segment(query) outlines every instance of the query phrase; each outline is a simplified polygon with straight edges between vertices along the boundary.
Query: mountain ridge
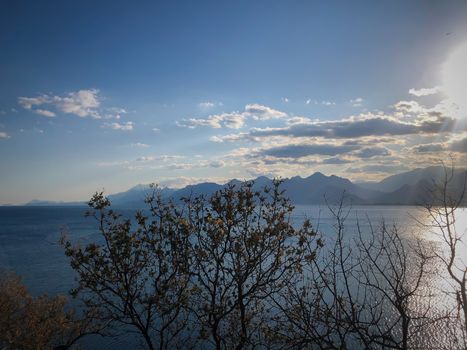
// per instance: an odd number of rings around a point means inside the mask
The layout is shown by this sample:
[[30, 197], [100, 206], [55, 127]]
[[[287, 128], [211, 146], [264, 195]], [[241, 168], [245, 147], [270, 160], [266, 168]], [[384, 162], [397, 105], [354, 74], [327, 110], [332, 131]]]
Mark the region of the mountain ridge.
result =
[[[355, 183], [346, 178], [333, 175], [326, 176], [320, 172], [316, 172], [307, 177], [296, 176], [283, 179], [282, 187], [293, 204], [305, 205], [331, 203], [337, 202], [345, 192], [346, 199], [357, 205], [420, 205], [424, 203], [427, 194], [433, 183], [442, 179], [446, 170], [440, 166], [436, 167], [419, 168], [406, 172], [389, 176], [381, 181], [373, 183]], [[238, 185], [243, 182], [237, 179], [233, 179], [225, 184], [219, 184], [212, 182], [205, 182], [189, 185], [179, 189], [165, 187], [160, 189], [162, 197], [178, 200], [191, 195], [210, 195], [230, 184]], [[142, 207], [146, 196], [151, 190], [149, 185], [139, 184], [126, 191], [108, 195], [112, 204], [118, 207]], [[85, 202], [53, 202], [36, 200], [25, 204], [29, 206], [85, 205]], [[459, 191], [466, 173], [466, 169], [455, 169], [453, 191]], [[261, 176], [253, 180], [257, 189], [267, 186], [271, 186], [273, 180], [263, 176]], [[463, 200], [467, 205], [467, 199]]]

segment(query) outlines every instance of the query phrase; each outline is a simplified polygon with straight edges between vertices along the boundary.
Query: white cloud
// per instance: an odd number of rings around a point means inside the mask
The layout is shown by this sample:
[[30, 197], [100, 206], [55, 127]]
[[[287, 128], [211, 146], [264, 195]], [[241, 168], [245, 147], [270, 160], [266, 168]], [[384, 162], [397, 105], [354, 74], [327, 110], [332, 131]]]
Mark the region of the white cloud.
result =
[[264, 120], [284, 118], [288, 115], [285, 113], [263, 105], [255, 104], [247, 104], [243, 112], [235, 112], [212, 115], [206, 118], [196, 118], [184, 119], [181, 121], [177, 121], [176, 124], [181, 127], [194, 128], [204, 126], [217, 129], [224, 127], [232, 129], [241, 129], [245, 124], [246, 119], [250, 118], [256, 120]]
[[435, 86], [437, 87], [429, 88], [425, 88], [417, 89], [411, 88], [408, 93], [417, 97], [426, 96], [436, 94], [441, 92], [442, 90], [440, 86]]
[[289, 102], [289, 99], [287, 97], [283, 97], [281, 98], [282, 102], [287, 103]]
[[5, 132], [0, 131], [0, 139], [8, 139], [11, 137]]
[[202, 109], [209, 109], [214, 107], [215, 105], [215, 103], [208, 101], [204, 102], [201, 102], [197, 105]]
[[155, 127], [151, 129], [153, 130], [152, 131], [156, 133], [161, 131], [160, 130], [160, 129]]
[[287, 117], [286, 113], [279, 111], [263, 105], [257, 104], [247, 104], [243, 113], [245, 116], [250, 117], [255, 120], [260, 120], [279, 119]]
[[[18, 97], [18, 103], [25, 109], [30, 110], [40, 115], [48, 117], [53, 117], [58, 112], [75, 115], [82, 118], [87, 117], [98, 119], [120, 119], [121, 115], [128, 112], [124, 109], [115, 107], [106, 109], [103, 112], [99, 109], [101, 105], [101, 98], [97, 89], [87, 89], [73, 92], [60, 96], [43, 94], [35, 97]], [[48, 109], [38, 107], [48, 106]], [[56, 110], [56, 112], [50, 110], [50, 108]]]
[[221, 117], [226, 127], [232, 129], [237, 129], [242, 128], [245, 122], [245, 116], [236, 114], [222, 114]]
[[179, 155], [159, 155], [157, 156], [142, 156], [137, 158], [136, 161], [141, 162], [164, 161], [163, 162], [174, 160], [177, 160], [185, 158], [185, 156]]
[[19, 97], [18, 99], [18, 103], [24, 108], [28, 110], [31, 110], [33, 106], [41, 105], [49, 103], [51, 98], [47, 95], [40, 95], [42, 96], [34, 97]]
[[294, 117], [287, 119], [287, 125], [300, 124], [309, 124], [313, 123], [313, 120], [309, 118], [305, 117], [295, 116], [297, 117]]
[[147, 144], [138, 142], [136, 143], [132, 143], [131, 145], [132, 147], [143, 148], [147, 148], [150, 146]]
[[213, 142], [220, 143], [224, 142], [223, 138], [219, 136], [212, 136], [208, 139]]
[[129, 122], [123, 123], [121, 124], [117, 122], [111, 123], [107, 123], [103, 125], [114, 130], [130, 131], [133, 130], [134, 126], [134, 123], [130, 121]]
[[361, 107], [363, 104], [363, 98], [359, 97], [358, 98], [352, 99], [351, 98], [350, 102], [353, 107]]
[[37, 114], [47, 117], [55, 117], [55, 113], [51, 111], [43, 109], [36, 109], [33, 111]]
[[[232, 142], [250, 138], [250, 137], [248, 133], [240, 133], [236, 134], [231, 134], [220, 136], [213, 136], [209, 138], [210, 141], [218, 143], [222, 143], [226, 141], [228, 142]], [[254, 138], [252, 138], [250, 139], [254, 140]]]
[[166, 168], [172, 170], [186, 170], [191, 169], [196, 165], [189, 163], [172, 163], [174, 164], [167, 165]]
[[76, 115], [80, 117], [85, 117], [90, 116], [96, 118], [100, 118], [99, 113], [95, 110], [100, 104], [100, 100], [98, 96], [99, 91], [96, 89], [92, 89], [88, 90], [81, 90], [77, 92], [71, 92], [66, 97], [53, 96], [53, 103], [57, 108], [65, 113], [72, 114]]
[[327, 100], [323, 100], [321, 101], [308, 99], [305, 103], [308, 105], [311, 104], [318, 105], [331, 106], [336, 105], [336, 103], [332, 101]]
[[150, 162], [156, 160], [156, 158], [152, 156], [141, 156], [136, 159], [136, 161], [141, 162]]
[[182, 127], [195, 128], [201, 126], [205, 126], [218, 129], [223, 127], [222, 126], [233, 129], [237, 129], [241, 128], [244, 124], [245, 120], [245, 116], [241, 114], [237, 113], [221, 113], [223, 114], [213, 115], [205, 119], [197, 119], [195, 118], [185, 119], [180, 122], [177, 122], [177, 125]]
[[181, 127], [194, 128], [201, 126], [207, 126], [213, 128], [221, 128], [221, 121], [219, 117], [220, 116], [211, 116], [206, 119], [195, 119], [197, 118], [183, 119], [181, 122], [177, 121], [176, 124]]

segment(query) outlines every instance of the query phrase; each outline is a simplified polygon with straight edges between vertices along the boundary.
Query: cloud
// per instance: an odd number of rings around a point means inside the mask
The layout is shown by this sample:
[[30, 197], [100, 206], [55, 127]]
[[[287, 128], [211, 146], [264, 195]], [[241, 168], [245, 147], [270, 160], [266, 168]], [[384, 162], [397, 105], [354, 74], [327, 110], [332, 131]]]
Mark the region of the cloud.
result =
[[378, 156], [387, 156], [391, 154], [387, 148], [375, 146], [376, 147], [365, 147], [353, 153], [352, 155], [359, 158], [372, 158]]
[[345, 159], [337, 157], [333, 157], [331, 158], [323, 159], [322, 162], [324, 164], [331, 164], [335, 165], [351, 163], [352, 161]]
[[263, 105], [257, 104], [247, 104], [245, 107], [244, 115], [255, 120], [262, 120], [279, 119], [287, 117], [287, 114], [283, 112], [274, 109]]
[[55, 113], [51, 111], [43, 109], [36, 109], [33, 111], [37, 114], [47, 117], [55, 117]]
[[359, 97], [358, 98], [352, 99], [351, 98], [350, 102], [353, 107], [361, 107], [363, 104], [363, 98]]
[[220, 168], [224, 166], [225, 166], [225, 162], [224, 162], [221, 160], [213, 160], [215, 161], [210, 161], [208, 165], [209, 167], [216, 168]]
[[157, 156], [146, 156], [138, 157], [135, 161], [142, 162], [163, 161], [164, 162], [172, 160], [176, 160], [185, 158], [185, 156], [179, 155], [159, 155]]
[[134, 127], [134, 123], [130, 121], [129, 122], [123, 123], [122, 124], [117, 122], [110, 123], [106, 123], [103, 125], [114, 130], [131, 131], [132, 131]]
[[455, 120], [451, 118], [442, 116], [429, 117], [411, 122], [407, 121], [403, 121], [397, 118], [390, 116], [367, 114], [355, 117], [334, 121], [319, 121], [303, 120], [282, 128], [261, 128], [252, 129], [247, 136], [252, 137], [286, 136], [293, 137], [312, 137], [335, 138], [357, 138], [369, 136], [395, 136], [417, 134], [425, 133], [430, 134], [441, 132], [448, 132], [452, 130]]
[[417, 153], [432, 153], [444, 151], [446, 147], [444, 144], [440, 143], [432, 143], [430, 144], [423, 144], [415, 146], [413, 146], [410, 150]]
[[325, 100], [321, 101], [308, 99], [305, 103], [308, 105], [311, 104], [318, 105], [331, 106], [336, 105], [336, 103], [332, 101]]
[[55, 96], [53, 99], [54, 103], [57, 107], [57, 108], [65, 113], [73, 114], [81, 117], [85, 117], [90, 116], [96, 118], [100, 118], [95, 108], [99, 107], [100, 103], [100, 100], [98, 96], [99, 91], [96, 89], [92, 89], [90, 90], [82, 90], [75, 92], [70, 93], [65, 97], [61, 97]]
[[50, 95], [44, 94], [34, 97], [19, 97], [18, 102], [22, 107], [35, 113], [47, 117], [53, 117], [58, 113], [62, 113], [74, 115], [82, 118], [89, 117], [96, 119], [120, 119], [122, 114], [128, 113], [125, 109], [115, 107], [100, 109], [101, 105], [102, 99], [99, 95], [99, 90], [95, 89], [84, 89], [77, 91], [68, 93], [64, 95]]
[[260, 150], [259, 154], [263, 156], [271, 156], [277, 158], [300, 158], [315, 155], [320, 155], [335, 156], [343, 153], [347, 153], [355, 150], [355, 146], [351, 146], [328, 144], [296, 144], [292, 145], [287, 145], [268, 148]]
[[287, 103], [289, 102], [289, 99], [287, 97], [283, 97], [281, 98], [282, 102]]
[[136, 142], [138, 143], [133, 143], [129, 145], [132, 147], [141, 148], [145, 148], [149, 147], [149, 145], [144, 143]]
[[40, 105], [50, 103], [51, 99], [48, 95], [40, 95], [42, 96], [34, 97], [19, 97], [18, 99], [18, 103], [24, 108], [28, 110], [31, 110], [33, 106]]
[[10, 137], [6, 132], [0, 131], [0, 139], [9, 139]]
[[450, 149], [455, 152], [463, 153], [467, 153], [467, 137], [460, 140], [452, 142], [450, 146]]
[[156, 133], [160, 132], [160, 129], [155, 127], [151, 129], [153, 130], [152, 131]]
[[435, 86], [437, 87], [429, 88], [425, 88], [417, 89], [411, 88], [408, 93], [417, 97], [426, 96], [440, 93], [442, 90], [440, 86]]
[[35, 109], [35, 107], [46, 105], [50, 106], [61, 112], [75, 115], [81, 117], [90, 117], [98, 119], [102, 118], [97, 109], [100, 105], [99, 90], [95, 89], [90, 89], [86, 90], [80, 90], [75, 92], [71, 92], [63, 96], [50, 96], [45, 94], [35, 97], [19, 97], [18, 100], [19, 104], [24, 108], [28, 110], [33, 110], [34, 112], [44, 116], [51, 117], [54, 113], [50, 111], [42, 109]]
[[224, 140], [222, 136], [212, 136], [208, 139], [213, 142], [220, 143], [224, 142]]
[[201, 119], [191, 118], [187, 120], [185, 119], [180, 122], [177, 122], [177, 125], [183, 127], [193, 128], [205, 126], [212, 128], [222, 128], [222, 126], [233, 129], [237, 129], [241, 128], [244, 124], [245, 120], [245, 116], [237, 113], [222, 113], [224, 114], [212, 115], [205, 119]]
[[136, 159], [136, 161], [141, 162], [150, 162], [156, 160], [156, 157], [150, 156], [141, 156]]
[[181, 121], [177, 121], [176, 124], [181, 127], [193, 128], [200, 127], [208, 127], [218, 129], [224, 127], [232, 129], [241, 129], [245, 124], [246, 119], [261, 120], [266, 120], [283, 118], [287, 116], [287, 114], [269, 107], [257, 104], [247, 104], [243, 112], [234, 112], [212, 115], [206, 118], [196, 118], [182, 119]]
[[258, 140], [257, 140], [248, 133], [243, 133], [231, 134], [219, 136], [211, 136], [209, 139], [210, 141], [218, 143], [229, 142], [233, 142], [241, 140], [251, 139], [253, 141], [260, 141]]
[[215, 103], [207, 101], [205, 102], [201, 102], [197, 105], [201, 108], [204, 109], [209, 109], [215, 106]]
[[194, 164], [188, 163], [175, 163], [173, 164], [167, 165], [166, 168], [172, 170], [185, 170], [192, 169], [194, 166]]
[[227, 128], [236, 129], [242, 128], [245, 122], [245, 117], [240, 115], [223, 114], [225, 115], [221, 115], [222, 120], [224, 124]]

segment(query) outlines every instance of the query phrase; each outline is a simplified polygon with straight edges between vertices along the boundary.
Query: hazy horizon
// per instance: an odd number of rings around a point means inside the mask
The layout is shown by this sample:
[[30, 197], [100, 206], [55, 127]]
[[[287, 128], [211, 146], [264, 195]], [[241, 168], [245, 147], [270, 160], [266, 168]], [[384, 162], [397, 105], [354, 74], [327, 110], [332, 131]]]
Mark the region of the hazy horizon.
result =
[[135, 185], [156, 182], [171, 188], [206, 181], [221, 183], [236, 178], [308, 176], [316, 172], [344, 177], [354, 181], [377, 181], [394, 174], [434, 165], [451, 156], [459, 168], [467, 165], [467, 1], [417, 1], [380, 2], [281, 2], [259, 1], [144, 2], [138, 4], [122, 1], [41, 2], [19, 1], [5, 3], [0, 14], [0, 205], [24, 203], [31, 200], [74, 201], [86, 199], [95, 191], [104, 188], [108, 194], [124, 191]]

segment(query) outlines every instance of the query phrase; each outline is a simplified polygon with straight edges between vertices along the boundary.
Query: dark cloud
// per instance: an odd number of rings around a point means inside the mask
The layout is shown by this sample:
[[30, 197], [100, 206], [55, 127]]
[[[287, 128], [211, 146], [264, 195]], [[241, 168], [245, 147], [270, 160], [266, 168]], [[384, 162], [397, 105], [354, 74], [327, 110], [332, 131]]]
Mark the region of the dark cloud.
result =
[[322, 160], [322, 164], [332, 164], [336, 165], [343, 164], [351, 163], [351, 161], [346, 159], [344, 159], [337, 157], [331, 157], [333, 158], [329, 158]]
[[447, 132], [452, 130], [455, 120], [448, 117], [437, 116], [432, 118], [410, 123], [401, 121], [395, 118], [379, 116], [374, 116], [367, 118], [355, 119], [327, 122], [312, 122], [296, 123], [283, 128], [254, 129], [249, 133], [253, 137], [278, 136], [301, 137], [347, 138], [356, 138], [370, 136], [396, 136], [425, 133], [430, 134], [446, 131]]
[[361, 158], [371, 158], [377, 156], [386, 156], [390, 154], [389, 150], [383, 147], [379, 147], [375, 146], [376, 147], [366, 147], [359, 150], [353, 153], [354, 156]]
[[467, 138], [465, 138], [458, 141], [453, 142], [450, 147], [451, 150], [455, 152], [466, 153], [467, 153]]
[[441, 143], [434, 143], [430, 144], [423, 144], [412, 147], [412, 150], [418, 153], [425, 153], [440, 152], [446, 149], [445, 145]]

